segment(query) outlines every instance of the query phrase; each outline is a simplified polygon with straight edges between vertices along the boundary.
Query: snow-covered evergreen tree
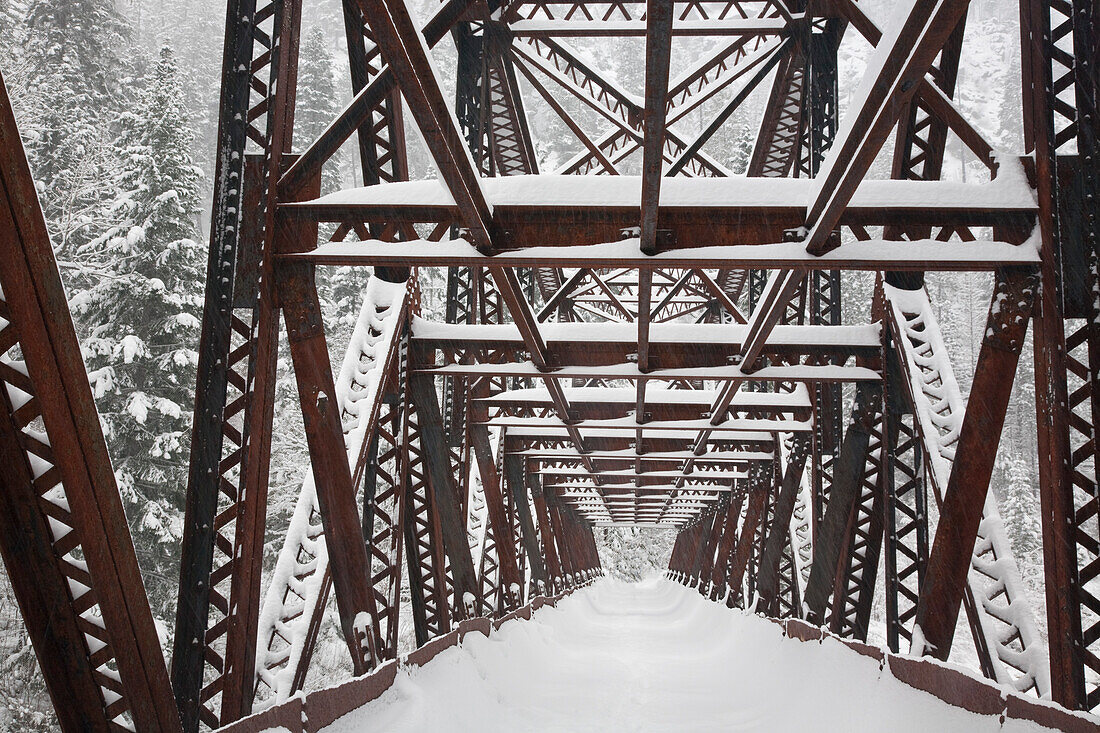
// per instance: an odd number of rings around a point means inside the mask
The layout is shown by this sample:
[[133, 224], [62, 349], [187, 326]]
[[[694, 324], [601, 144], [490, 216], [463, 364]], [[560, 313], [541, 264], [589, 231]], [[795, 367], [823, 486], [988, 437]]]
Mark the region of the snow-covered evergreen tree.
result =
[[[295, 141], [297, 149], [303, 149], [315, 140], [333, 121], [340, 110], [333, 74], [334, 62], [324, 31], [319, 27], [314, 27], [306, 36], [300, 50], [298, 76], [298, 90], [295, 105]], [[341, 181], [339, 166], [341, 157], [339, 153], [324, 166], [321, 185], [322, 193], [329, 193], [339, 189]]]
[[743, 175], [748, 168], [755, 142], [753, 129], [748, 124], [739, 124], [734, 129], [726, 164], [731, 172], [737, 175]]
[[128, 53], [130, 28], [111, 0], [32, 0], [27, 6], [23, 39], [26, 64], [21, 85], [30, 99], [23, 131], [31, 165], [41, 190], [44, 209], [63, 268], [72, 264], [66, 261], [78, 247], [90, 240], [107, 222], [103, 215], [112, 196], [113, 159], [109, 146], [114, 133], [113, 124], [130, 102], [133, 55]]
[[118, 480], [127, 503], [137, 546], [151, 578], [172, 582], [185, 486], [205, 257], [193, 220], [199, 210], [200, 171], [192, 164], [190, 149], [193, 135], [181, 98], [181, 80], [171, 51], [164, 47], [144, 95], [133, 112], [123, 116], [117, 148], [125, 155], [119, 180], [122, 193], [113, 208], [118, 223], [86, 247], [84, 252], [110, 268], [90, 289], [74, 298], [73, 311], [87, 333], [82, 344]]
[[1004, 481], [1003, 486], [999, 487], [1001, 495], [1000, 512], [1008, 532], [1014, 550], [1021, 565], [1032, 564], [1041, 565], [1042, 545], [1042, 530], [1040, 522], [1040, 511], [1033, 469], [1028, 458], [1022, 455], [1007, 455], [1002, 458]]

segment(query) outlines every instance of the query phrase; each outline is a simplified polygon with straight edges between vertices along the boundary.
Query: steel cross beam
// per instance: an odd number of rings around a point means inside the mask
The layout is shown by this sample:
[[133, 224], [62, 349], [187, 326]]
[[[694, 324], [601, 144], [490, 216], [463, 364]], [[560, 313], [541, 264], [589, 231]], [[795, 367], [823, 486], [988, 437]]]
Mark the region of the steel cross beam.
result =
[[875, 81], [858, 107], [847, 112], [853, 123], [845, 127], [834, 144], [818, 176], [818, 194], [807, 206], [806, 224], [808, 231], [806, 242], [807, 252], [820, 255], [829, 248], [828, 242], [840, 219], [840, 215], [897, 121], [902, 109], [909, 103], [933, 62], [965, 15], [968, 4], [967, 0], [917, 0], [892, 41], [891, 47], [874, 73]]
[[[353, 134], [362, 129], [373, 113], [388, 95], [394, 91], [395, 80], [392, 68], [386, 67], [361, 89], [357, 90], [353, 99], [321, 135], [307, 146], [303, 152], [282, 175], [278, 182], [280, 200], [292, 200], [295, 190], [302, 184], [319, 175], [321, 168]], [[428, 46], [433, 47], [442, 40], [450, 29], [475, 4], [475, 0], [447, 0], [424, 26], [423, 34]]]
[[[817, 194], [807, 207], [806, 222], [806, 250], [820, 256], [838, 243], [833, 233], [840, 222], [842, 213], [866, 173], [905, 105], [909, 103], [934, 60], [965, 14], [967, 0], [917, 0], [893, 41], [890, 50], [876, 70], [876, 81], [858, 107], [847, 112], [853, 121], [834, 144], [815, 180]], [[742, 362], [749, 371], [753, 370], [771, 330], [779, 321], [786, 304], [802, 282], [806, 272], [797, 269], [777, 271], [770, 280], [763, 303], [750, 320], [752, 332], [742, 352]]]
[[968, 404], [957, 446], [955, 463], [946, 489], [938, 527], [929, 558], [926, 579], [921, 588], [914, 627], [921, 630], [920, 640], [914, 639], [914, 650], [946, 659], [949, 653], [969, 568], [969, 557], [978, 528], [995, 456], [997, 441], [988, 439], [992, 435], [1000, 435], [1022, 344], [1038, 282], [1036, 272], [1024, 270], [999, 274], [975, 371], [972, 393], [982, 395], [982, 400]]
[[[477, 172], [457, 128], [454, 117], [443, 112], [447, 107], [430, 61], [424, 39], [416, 29], [402, 0], [360, 0], [384, 56], [394, 70], [400, 88], [413, 116], [421, 130], [434, 160], [454, 198], [473, 244], [484, 254], [493, 254], [492, 219]], [[490, 267], [490, 272], [503, 300], [521, 332], [533, 362], [544, 372], [549, 366], [547, 350], [530, 305], [522, 293], [515, 271], [511, 268]], [[556, 379], [548, 376], [545, 380], [562, 419], [568, 421], [570, 417], [569, 406]], [[583, 452], [583, 443], [576, 446]]]
[[[524, 64], [548, 77], [615, 125], [616, 129], [591, 145], [600, 150], [608, 148], [615, 157], [606, 156], [611, 164], [620, 162], [645, 142], [646, 136], [637, 129], [640, 119], [644, 122], [645, 113], [625, 91], [593, 71], [562, 44], [547, 38], [539, 38], [527, 48], [520, 44], [513, 44], [513, 52]], [[742, 56], [748, 41], [743, 39], [732, 44], [716, 57], [705, 61], [666, 92], [670, 125], [683, 117], [748, 70], [749, 64], [731, 74], [711, 78], [710, 74], [723, 68], [730, 55]], [[711, 175], [725, 175], [725, 171], [704, 154], [700, 153], [692, 158], [693, 170]], [[663, 157], [677, 154], [686, 144], [677, 135], [667, 128], [661, 148]], [[576, 172], [586, 166], [583, 158], [567, 164], [561, 172]], [[540, 53], [549, 57], [549, 61], [544, 60]]]

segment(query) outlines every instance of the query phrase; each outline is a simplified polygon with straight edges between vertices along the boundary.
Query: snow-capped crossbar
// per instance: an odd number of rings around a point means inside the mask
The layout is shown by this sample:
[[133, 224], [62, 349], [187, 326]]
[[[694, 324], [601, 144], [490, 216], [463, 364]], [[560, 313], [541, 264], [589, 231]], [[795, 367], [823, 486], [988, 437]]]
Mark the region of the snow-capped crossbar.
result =
[[[338, 626], [347, 674], [363, 675], [408, 649], [511, 613], [534, 598], [571, 591], [603, 573], [598, 547], [605, 527], [675, 531], [669, 574], [712, 599], [781, 619], [803, 636], [813, 624], [852, 641], [884, 635], [891, 652], [974, 660], [990, 680], [1077, 710], [1100, 708], [1100, 472], [1095, 431], [1100, 408], [1100, 16], [1093, 0], [1020, 0], [1025, 150], [1000, 153], [953, 100], [966, 33], [966, 0], [910, 0], [880, 27], [854, 0], [488, 0], [446, 0], [421, 27], [404, 0], [343, 2], [353, 99], [316, 139], [293, 141], [302, 0], [228, 0], [209, 258], [171, 671], [164, 663], [22, 144], [0, 81], [0, 549], [63, 729], [197, 730], [224, 727], [263, 707], [275, 710], [307, 686], [320, 640]], [[989, 486], [1028, 328], [1033, 335], [1045, 604], [1029, 596]], [[265, 558], [271, 442], [283, 322], [311, 461], [277, 558]], [[972, 377], [951, 361], [925, 272], [988, 272], [993, 294]], [[323, 266], [374, 267], [341, 369], [334, 375], [315, 274]], [[355, 136], [363, 187], [322, 192], [322, 168]], [[586, 49], [612, 41], [636, 47], [645, 77], [632, 86], [620, 68], [603, 68]], [[851, 35], [873, 47], [862, 84], [844, 91], [837, 55]], [[432, 50], [449, 35], [457, 54], [453, 105]], [[416, 132], [434, 170], [424, 181], [411, 178], [406, 125]], [[732, 125], [766, 97], [755, 131], [744, 137]], [[894, 138], [889, 180], [868, 173], [887, 166], [883, 149]], [[964, 181], [941, 180], [950, 163], [966, 169]], [[961, 608], [972, 633], [953, 644]], [[447, 267], [445, 292], [426, 275]]]

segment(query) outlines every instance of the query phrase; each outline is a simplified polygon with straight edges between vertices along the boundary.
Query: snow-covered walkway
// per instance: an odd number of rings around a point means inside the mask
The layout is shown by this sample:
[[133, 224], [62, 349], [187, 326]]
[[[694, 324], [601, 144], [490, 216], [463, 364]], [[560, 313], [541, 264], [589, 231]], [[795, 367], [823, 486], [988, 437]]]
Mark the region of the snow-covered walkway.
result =
[[714, 604], [671, 581], [654, 579], [635, 584], [605, 579], [537, 612], [530, 622], [508, 623], [488, 639], [474, 633], [460, 647], [444, 651], [423, 667], [400, 671], [393, 687], [381, 697], [325, 729], [334, 733], [420, 731], [443, 732], [542, 731], [845, 731], [938, 732], [1035, 731], [1044, 729], [1012, 720], [1002, 726], [996, 718], [965, 713], [895, 680], [875, 662], [837, 643], [807, 644], [785, 638], [776, 624]]

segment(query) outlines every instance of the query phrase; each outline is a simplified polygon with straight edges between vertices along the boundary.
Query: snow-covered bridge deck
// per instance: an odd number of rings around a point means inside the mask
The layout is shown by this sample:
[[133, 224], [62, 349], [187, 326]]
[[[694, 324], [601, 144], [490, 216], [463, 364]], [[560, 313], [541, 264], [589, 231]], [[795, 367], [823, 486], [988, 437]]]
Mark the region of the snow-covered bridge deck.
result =
[[658, 578], [633, 585], [606, 578], [534, 614], [531, 621], [506, 624], [488, 638], [472, 633], [458, 646], [443, 651], [424, 666], [402, 668], [387, 693], [323, 729], [333, 733], [491, 731], [929, 731], [1030, 731], [1047, 730], [1030, 722], [977, 714], [949, 705], [894, 678], [887, 667], [832, 640], [808, 644], [786, 638], [777, 624], [707, 601], [694, 591]]

